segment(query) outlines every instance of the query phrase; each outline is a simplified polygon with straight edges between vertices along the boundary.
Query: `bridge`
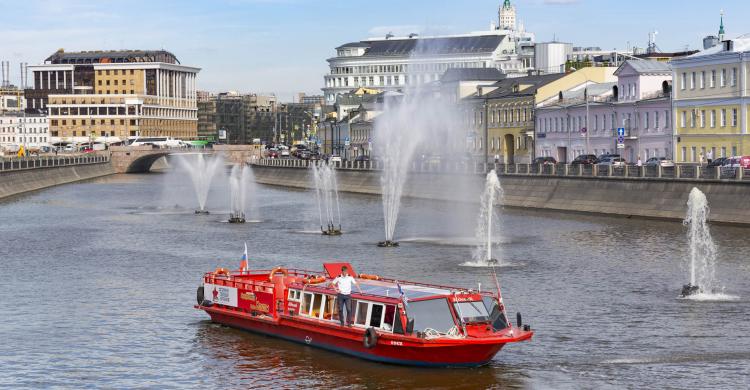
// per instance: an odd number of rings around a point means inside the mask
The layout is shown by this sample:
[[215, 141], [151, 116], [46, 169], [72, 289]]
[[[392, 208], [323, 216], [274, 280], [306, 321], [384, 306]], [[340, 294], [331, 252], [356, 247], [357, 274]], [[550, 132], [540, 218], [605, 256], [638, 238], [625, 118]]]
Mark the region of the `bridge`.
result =
[[111, 161], [116, 173], [140, 173], [149, 172], [153, 164], [162, 157], [173, 155], [198, 154], [204, 154], [208, 155], [219, 154], [224, 156], [227, 162], [236, 164], [249, 162], [254, 159], [260, 157], [262, 149], [260, 145], [214, 145], [213, 149], [169, 148], [162, 148], [150, 146], [114, 146], [110, 147]]

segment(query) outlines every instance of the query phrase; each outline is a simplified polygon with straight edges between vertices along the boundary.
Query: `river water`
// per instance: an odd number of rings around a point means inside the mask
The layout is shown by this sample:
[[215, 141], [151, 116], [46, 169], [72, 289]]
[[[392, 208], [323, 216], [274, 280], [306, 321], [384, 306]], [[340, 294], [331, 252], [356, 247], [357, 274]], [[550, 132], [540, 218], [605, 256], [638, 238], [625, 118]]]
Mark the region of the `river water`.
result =
[[0, 388], [422, 388], [750, 388], [750, 229], [737, 227], [711, 226], [719, 250], [717, 279], [735, 299], [712, 302], [677, 299], [682, 284], [688, 281], [686, 231], [680, 223], [522, 210], [503, 210], [502, 260], [510, 265], [498, 270], [509, 312], [519, 311], [536, 332], [533, 341], [506, 346], [488, 366], [472, 369], [422, 369], [379, 364], [212, 324], [193, 304], [202, 273], [220, 266], [236, 268], [245, 242], [249, 244], [250, 266], [265, 269], [278, 265], [317, 269], [324, 260], [349, 260], [358, 271], [421, 281], [471, 286], [492, 284], [486, 269], [460, 266], [472, 256], [464, 238], [473, 235], [474, 206], [405, 199], [396, 233], [401, 248], [381, 249], [373, 245], [384, 236], [380, 198], [342, 193], [343, 237], [325, 237], [315, 233], [318, 219], [314, 193], [259, 185], [247, 225], [226, 224], [226, 188], [217, 188], [209, 201], [210, 216], [195, 216], [190, 184], [173, 174], [158, 174], [120, 175], [44, 190], [0, 202], [0, 273], [4, 282], [4, 314], [0, 323]]

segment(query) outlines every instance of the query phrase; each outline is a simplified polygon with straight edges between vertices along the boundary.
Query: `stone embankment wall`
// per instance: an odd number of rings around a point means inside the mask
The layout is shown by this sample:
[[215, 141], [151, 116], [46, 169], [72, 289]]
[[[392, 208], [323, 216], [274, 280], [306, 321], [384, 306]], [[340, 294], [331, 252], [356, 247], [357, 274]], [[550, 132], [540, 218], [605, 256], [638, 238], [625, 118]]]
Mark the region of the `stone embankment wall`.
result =
[[0, 172], [0, 199], [11, 196], [27, 192], [41, 189], [57, 185], [75, 182], [114, 174], [115, 170], [110, 162], [92, 164], [18, 170]]
[[[691, 189], [697, 187], [706, 194], [711, 208], [710, 221], [737, 224], [750, 224], [750, 183], [734, 182], [645, 179], [610, 179], [504, 175], [500, 178], [505, 195], [501, 204], [510, 207], [528, 208], [617, 215], [621, 216], [679, 220], [685, 218], [687, 197]], [[483, 175], [415, 173], [409, 175], [402, 195], [410, 197], [450, 201], [478, 202], [484, 179]], [[253, 166], [256, 181], [265, 184], [299, 188], [313, 188], [309, 169], [259, 166]], [[340, 169], [336, 172], [340, 191], [369, 194], [380, 194], [380, 172]]]

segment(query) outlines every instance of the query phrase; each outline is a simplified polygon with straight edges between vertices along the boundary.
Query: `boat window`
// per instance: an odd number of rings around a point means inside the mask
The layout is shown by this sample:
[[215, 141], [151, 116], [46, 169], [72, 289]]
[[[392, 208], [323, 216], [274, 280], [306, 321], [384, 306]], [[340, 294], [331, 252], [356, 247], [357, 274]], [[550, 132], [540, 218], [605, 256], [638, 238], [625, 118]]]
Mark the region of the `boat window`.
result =
[[369, 306], [368, 302], [362, 301], [356, 301], [356, 313], [355, 324], [365, 326], [367, 323], [367, 314]]
[[461, 318], [463, 322], [468, 323], [489, 321], [489, 314], [483, 302], [481, 301], [469, 301], [467, 302], [456, 302], [454, 305], [456, 312]]
[[304, 298], [302, 304], [302, 308], [300, 312], [300, 314], [302, 314], [309, 315], [311, 307], [312, 307], [312, 302], [313, 294], [311, 293], [304, 293]]
[[313, 297], [312, 310], [310, 313], [311, 318], [312, 317], [319, 318], [320, 316], [323, 303], [323, 294], [316, 293]]
[[393, 328], [396, 310], [395, 312], [395, 305], [386, 305], [385, 308], [385, 312], [383, 321], [382, 328], [386, 330], [391, 331]]
[[383, 309], [383, 305], [379, 304], [371, 304], [371, 310], [370, 317], [369, 326], [379, 328], [381, 327], [383, 314], [384, 310]]
[[505, 317], [504, 313], [500, 310], [496, 300], [491, 297], [485, 296], [482, 298], [486, 308], [490, 314], [489, 317], [490, 320], [494, 329], [504, 329], [508, 327], [507, 319]]
[[323, 319], [327, 320], [338, 321], [339, 319], [338, 307], [337, 306], [336, 297], [327, 295], [325, 301], [324, 309], [323, 314]]
[[448, 301], [444, 298], [439, 298], [422, 301], [409, 302], [407, 311], [408, 317], [414, 319], [414, 332], [418, 331], [423, 332], [425, 329], [430, 328], [440, 332], [445, 333], [455, 326], [453, 316], [448, 305]]
[[298, 301], [299, 301], [301, 296], [301, 292], [298, 290], [291, 290], [290, 288], [289, 293], [289, 300]]

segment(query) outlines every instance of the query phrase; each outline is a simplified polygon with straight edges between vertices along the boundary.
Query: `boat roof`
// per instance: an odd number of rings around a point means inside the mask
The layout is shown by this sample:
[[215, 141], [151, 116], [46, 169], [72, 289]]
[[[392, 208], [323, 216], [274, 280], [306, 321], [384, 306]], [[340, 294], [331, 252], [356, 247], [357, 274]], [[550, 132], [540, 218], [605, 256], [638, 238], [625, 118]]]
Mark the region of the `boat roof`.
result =
[[418, 299], [433, 296], [445, 296], [450, 294], [452, 290], [436, 287], [410, 284], [408, 283], [401, 284], [396, 282], [369, 280], [358, 280], [363, 293], [386, 298], [399, 298], [400, 294], [398, 286], [400, 284], [402, 290], [407, 299]]

